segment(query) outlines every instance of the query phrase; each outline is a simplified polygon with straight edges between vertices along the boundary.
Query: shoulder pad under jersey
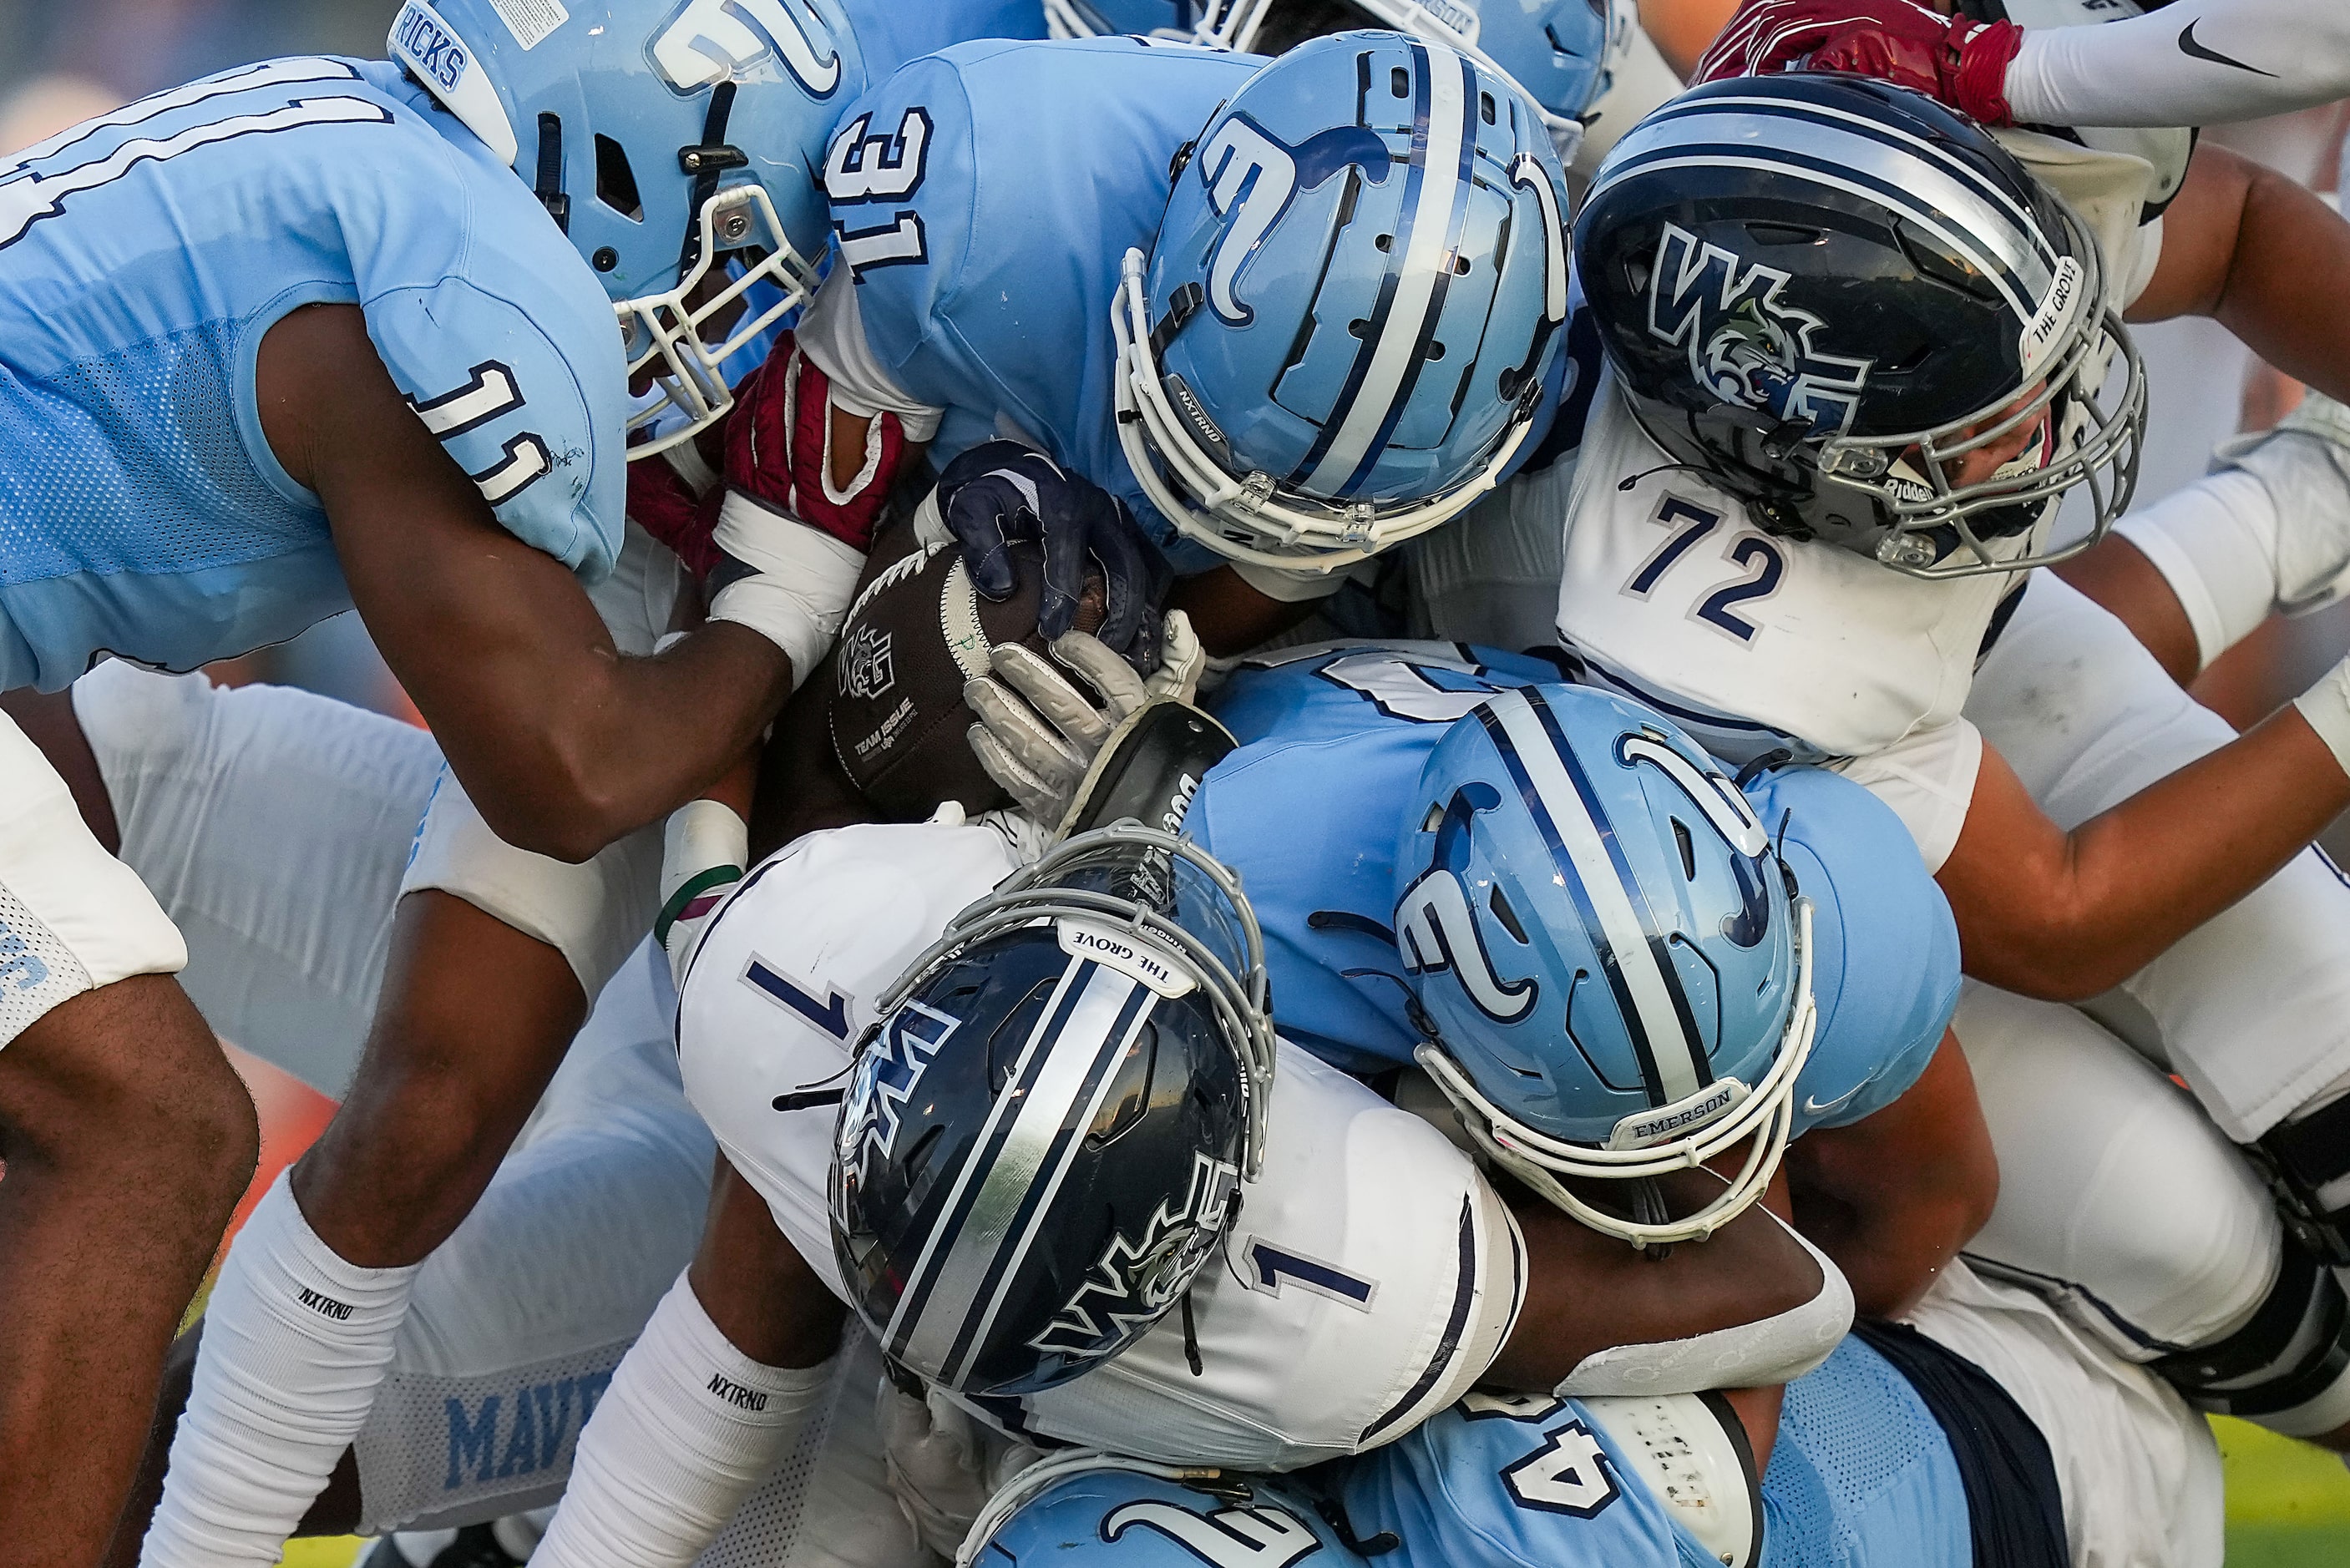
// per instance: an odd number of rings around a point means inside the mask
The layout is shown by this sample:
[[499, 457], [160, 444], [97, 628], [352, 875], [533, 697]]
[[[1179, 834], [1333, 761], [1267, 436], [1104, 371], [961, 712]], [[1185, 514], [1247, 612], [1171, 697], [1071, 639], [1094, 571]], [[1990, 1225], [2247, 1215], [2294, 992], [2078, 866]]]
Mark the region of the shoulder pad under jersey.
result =
[[1814, 990], [1819, 1015], [1814, 1047], [1798, 1080], [1794, 1097], [1795, 1132], [1850, 1125], [1898, 1099], [1919, 1077], [1939, 1046], [1957, 1001], [1960, 982], [1958, 934], [1949, 906], [1900, 819], [1864, 786], [1823, 769], [1794, 768], [1766, 775], [1748, 791], [1755, 811], [1784, 855], [1804, 895], [1814, 901]]

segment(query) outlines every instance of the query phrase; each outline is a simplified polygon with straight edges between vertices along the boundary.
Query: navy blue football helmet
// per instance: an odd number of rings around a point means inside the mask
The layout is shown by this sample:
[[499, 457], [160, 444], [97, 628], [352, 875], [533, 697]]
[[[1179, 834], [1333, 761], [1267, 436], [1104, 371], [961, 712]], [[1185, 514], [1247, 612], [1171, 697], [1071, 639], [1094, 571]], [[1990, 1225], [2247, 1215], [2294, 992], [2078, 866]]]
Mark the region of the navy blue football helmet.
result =
[[[1642, 428], [1668, 454], [1740, 498], [1764, 531], [1837, 545], [1904, 574], [1930, 578], [2020, 572], [2087, 549], [2128, 506], [2147, 421], [2145, 371], [2112, 298], [2095, 234], [1981, 127], [1918, 92], [1858, 77], [1796, 72], [1708, 83], [1679, 97], [1631, 129], [1599, 168], [1574, 237], [1577, 273], [1614, 377]], [[2088, 533], [2054, 546], [2043, 527], [2061, 496], [2078, 486], [2091, 503]], [[2024, 448], [1986, 477], [1963, 479], [1969, 455], [2017, 435]]]
[[829, 1197], [837, 1256], [854, 1305], [893, 1363], [949, 1391], [972, 1397], [1031, 1395], [1072, 1378], [1134, 1343], [1180, 1298], [1221, 1240], [1239, 1188], [1259, 1167], [1274, 1061], [1261, 934], [1233, 875], [1188, 842], [1128, 823], [1077, 835], [961, 913], [881, 1002], [878, 1021], [860, 1043], [841, 1113]]
[[[1544, 684], [1497, 694], [1455, 722], [1428, 757], [1399, 843], [1395, 930], [1430, 1040], [1416, 1056], [1457, 1109], [1471, 1138], [1537, 1191], [1594, 1228], [1644, 1246], [1704, 1237], [1761, 1198], [1792, 1135], [1794, 1089], [1814, 1031], [1806, 901], [1800, 898], [1749, 802], [1706, 753], [1659, 713], [1593, 688]], [[1685, 1219], [1627, 1218], [1587, 1203], [1557, 1178], [1648, 1179], [1699, 1164], [1752, 1138], [1742, 1172], [1721, 1196]]]

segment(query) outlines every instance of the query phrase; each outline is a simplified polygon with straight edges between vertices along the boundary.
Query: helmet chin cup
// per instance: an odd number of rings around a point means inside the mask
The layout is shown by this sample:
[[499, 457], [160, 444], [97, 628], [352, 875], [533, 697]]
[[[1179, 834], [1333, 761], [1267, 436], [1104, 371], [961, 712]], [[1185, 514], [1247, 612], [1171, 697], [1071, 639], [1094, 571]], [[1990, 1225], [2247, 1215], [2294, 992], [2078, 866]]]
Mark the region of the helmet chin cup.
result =
[[[632, 387], [649, 371], [657, 395], [629, 417], [628, 461], [642, 461], [690, 439], [724, 417], [735, 401], [723, 368], [785, 317], [811, 299], [818, 281], [816, 266], [796, 253], [765, 190], [755, 183], [724, 187], [704, 203], [698, 218], [697, 259], [672, 289], [615, 305]], [[727, 326], [728, 317], [761, 282], [774, 286], [781, 298], [759, 310], [744, 309]], [[721, 288], [697, 298], [732, 255], [756, 256]], [[717, 342], [708, 340], [712, 330], [723, 331]]]
[[1222, 464], [1182, 418], [1167, 394], [1165, 374], [1153, 348], [1142, 250], [1128, 250], [1111, 317], [1117, 352], [1115, 399], [1118, 438], [1141, 490], [1179, 532], [1231, 559], [1274, 569], [1326, 573], [1339, 570], [1449, 521], [1495, 487], [1532, 430], [1540, 384], [1530, 383], [1491, 454], [1468, 475], [1430, 497], [1410, 502], [1339, 504], [1284, 489], [1266, 472], [1235, 473]]
[[[1703, 1240], [1759, 1201], [1780, 1165], [1793, 1129], [1796, 1083], [1812, 1048], [1817, 1023], [1813, 987], [1812, 904], [1799, 896], [1792, 903], [1798, 984], [1780, 1049], [1768, 1072], [1751, 1089], [1722, 1079], [1682, 1103], [1625, 1118], [1606, 1146], [1594, 1147], [1555, 1138], [1523, 1123], [1484, 1096], [1438, 1040], [1422, 1043], [1415, 1058], [1454, 1106], [1466, 1134], [1485, 1154], [1536, 1192], [1588, 1227], [1640, 1247]], [[1744, 1162], [1721, 1195], [1684, 1218], [1644, 1224], [1584, 1200], [1561, 1179], [1622, 1180], [1650, 1179], [1697, 1167], [1752, 1139]], [[1666, 1132], [1663, 1127], [1683, 1114], [1700, 1116], [1699, 1125], [1686, 1131]]]

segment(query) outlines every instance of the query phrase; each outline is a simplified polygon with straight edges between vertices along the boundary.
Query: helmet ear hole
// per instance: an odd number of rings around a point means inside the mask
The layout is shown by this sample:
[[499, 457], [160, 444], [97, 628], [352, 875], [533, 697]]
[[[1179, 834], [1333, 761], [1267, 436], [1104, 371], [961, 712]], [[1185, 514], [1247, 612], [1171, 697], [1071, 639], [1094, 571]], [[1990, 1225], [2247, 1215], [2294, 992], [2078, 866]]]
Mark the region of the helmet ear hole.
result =
[[613, 139], [598, 133], [594, 139], [597, 173], [597, 197], [599, 202], [633, 222], [643, 222], [643, 209], [639, 191], [625, 148]]

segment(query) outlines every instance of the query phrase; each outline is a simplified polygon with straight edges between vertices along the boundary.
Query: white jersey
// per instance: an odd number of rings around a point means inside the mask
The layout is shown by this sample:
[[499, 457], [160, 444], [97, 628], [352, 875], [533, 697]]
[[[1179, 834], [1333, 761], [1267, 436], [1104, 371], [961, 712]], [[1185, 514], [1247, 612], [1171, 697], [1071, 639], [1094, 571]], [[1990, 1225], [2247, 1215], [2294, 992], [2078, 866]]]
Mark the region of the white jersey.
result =
[[[1285, 1470], [1396, 1438], [1462, 1396], [1498, 1353], [1523, 1296], [1525, 1260], [1514, 1220], [1471, 1163], [1430, 1125], [1284, 1042], [1280, 1046], [1263, 1177], [1244, 1188], [1240, 1215], [1189, 1297], [1200, 1371], [1192, 1371], [1179, 1314], [1104, 1365], [1008, 1412], [991, 1400], [983, 1415], [1018, 1432], [1170, 1463]], [[826, 1206], [837, 1104], [815, 1098], [840, 1084], [878, 999], [959, 911], [1017, 868], [1014, 849], [991, 827], [928, 825], [855, 826], [806, 836], [756, 868], [714, 917], [686, 976], [678, 1019], [685, 1091], [727, 1155], [817, 1273], [844, 1296]]]
[[1667, 456], [1639, 427], [1610, 375], [1596, 394], [1578, 458], [1518, 482], [1552, 490], [1551, 514], [1565, 518], [1556, 627], [1564, 645], [1587, 664], [1590, 680], [1667, 711], [1723, 759], [1739, 764], [1777, 749], [1805, 762], [1840, 763], [1904, 816], [1933, 867], [1956, 839], [1948, 797], [1961, 808], [1970, 794], [1981, 742], [1960, 713], [1989, 627], [2015, 578], [1995, 575], [1934, 583], [1908, 576], [1832, 545], [1774, 538], [1749, 524], [1742, 503]]

